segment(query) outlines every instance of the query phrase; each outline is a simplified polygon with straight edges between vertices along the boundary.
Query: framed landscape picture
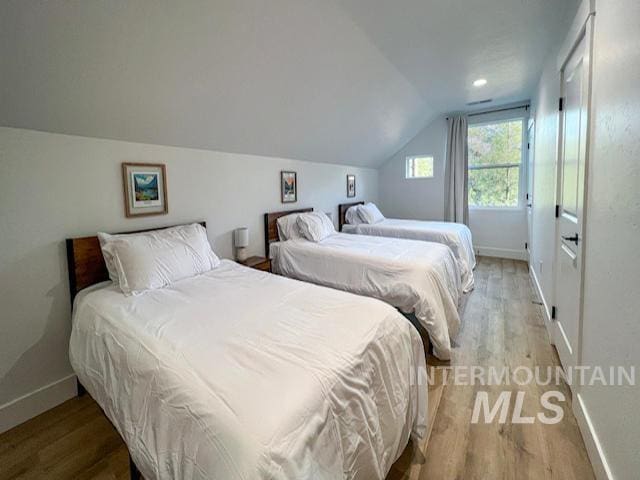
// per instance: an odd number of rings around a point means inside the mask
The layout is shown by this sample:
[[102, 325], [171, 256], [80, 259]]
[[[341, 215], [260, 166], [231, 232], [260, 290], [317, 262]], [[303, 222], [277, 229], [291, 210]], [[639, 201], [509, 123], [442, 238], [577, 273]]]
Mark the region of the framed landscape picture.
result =
[[356, 195], [356, 180], [355, 175], [349, 174], [347, 176], [347, 197], [355, 197]]
[[168, 213], [167, 193], [166, 182], [166, 170], [164, 164], [128, 163], [122, 163], [123, 182], [125, 206], [125, 213], [126, 217], [132, 217], [164, 214]]
[[281, 199], [282, 203], [292, 203], [297, 201], [297, 176], [296, 172], [288, 171], [281, 171]]

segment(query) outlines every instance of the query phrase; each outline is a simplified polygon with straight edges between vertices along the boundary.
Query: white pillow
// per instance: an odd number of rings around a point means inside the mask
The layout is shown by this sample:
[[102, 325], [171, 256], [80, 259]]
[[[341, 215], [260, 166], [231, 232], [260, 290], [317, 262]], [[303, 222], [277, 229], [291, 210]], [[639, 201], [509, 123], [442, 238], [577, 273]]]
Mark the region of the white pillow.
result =
[[369, 224], [373, 224], [378, 223], [384, 220], [385, 218], [375, 204], [371, 203], [367, 203], [358, 209], [358, 213], [360, 217], [363, 222]]
[[359, 215], [360, 205], [350, 207], [345, 214], [345, 219], [348, 224], [353, 225], [357, 225], [363, 223]]
[[290, 215], [283, 216], [277, 219], [276, 223], [279, 237], [280, 241], [284, 241], [292, 239], [303, 238], [299, 231], [297, 223], [297, 219], [300, 214], [288, 214]]
[[109, 249], [106, 248], [108, 244], [116, 238], [123, 235], [113, 235], [101, 232], [98, 232], [97, 235], [100, 245], [100, 246], [109, 276], [110, 279], [115, 285], [119, 285], [118, 274], [115, 265], [113, 257]]
[[109, 257], [116, 272], [120, 289], [126, 295], [136, 295], [148, 290], [164, 287], [178, 280], [194, 276], [215, 268], [221, 261], [212, 251], [204, 229], [199, 223], [136, 234], [110, 236], [103, 248], [105, 259]]
[[300, 232], [307, 240], [317, 242], [335, 233], [335, 228], [332, 222], [324, 212], [313, 212], [311, 213], [300, 214], [297, 219], [297, 223]]

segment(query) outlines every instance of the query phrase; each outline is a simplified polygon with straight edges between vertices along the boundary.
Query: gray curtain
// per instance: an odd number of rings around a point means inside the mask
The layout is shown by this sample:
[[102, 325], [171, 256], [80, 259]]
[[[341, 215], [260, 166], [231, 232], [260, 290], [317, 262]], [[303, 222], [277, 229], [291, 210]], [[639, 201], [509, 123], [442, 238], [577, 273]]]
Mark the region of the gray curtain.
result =
[[468, 164], [467, 131], [468, 126], [466, 116], [447, 117], [447, 124], [448, 128], [445, 173], [445, 220], [453, 222], [468, 224]]

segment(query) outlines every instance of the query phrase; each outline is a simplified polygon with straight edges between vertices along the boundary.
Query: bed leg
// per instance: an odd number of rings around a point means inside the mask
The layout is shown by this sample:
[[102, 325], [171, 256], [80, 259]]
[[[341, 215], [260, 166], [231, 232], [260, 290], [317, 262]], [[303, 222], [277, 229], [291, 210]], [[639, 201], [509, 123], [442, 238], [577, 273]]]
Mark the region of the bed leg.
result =
[[142, 476], [140, 472], [136, 466], [130, 454], [129, 455], [130, 479], [133, 480], [142, 480]]
[[77, 392], [77, 396], [80, 397], [84, 396], [86, 394], [86, 390], [77, 378], [76, 377]]

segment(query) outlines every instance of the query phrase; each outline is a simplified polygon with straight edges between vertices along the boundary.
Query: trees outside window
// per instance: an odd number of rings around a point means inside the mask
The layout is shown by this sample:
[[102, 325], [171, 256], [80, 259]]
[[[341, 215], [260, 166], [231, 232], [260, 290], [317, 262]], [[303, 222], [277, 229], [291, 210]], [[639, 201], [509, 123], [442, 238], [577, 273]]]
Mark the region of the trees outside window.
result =
[[519, 207], [519, 192], [522, 158], [523, 132], [523, 119], [511, 119], [511, 120], [475, 125], [470, 125], [468, 129], [468, 154], [469, 160], [468, 201], [470, 206], [481, 207]]
[[423, 156], [412, 156], [406, 157], [406, 178], [429, 178], [433, 177], [433, 164], [434, 160], [432, 156], [421, 155]]

